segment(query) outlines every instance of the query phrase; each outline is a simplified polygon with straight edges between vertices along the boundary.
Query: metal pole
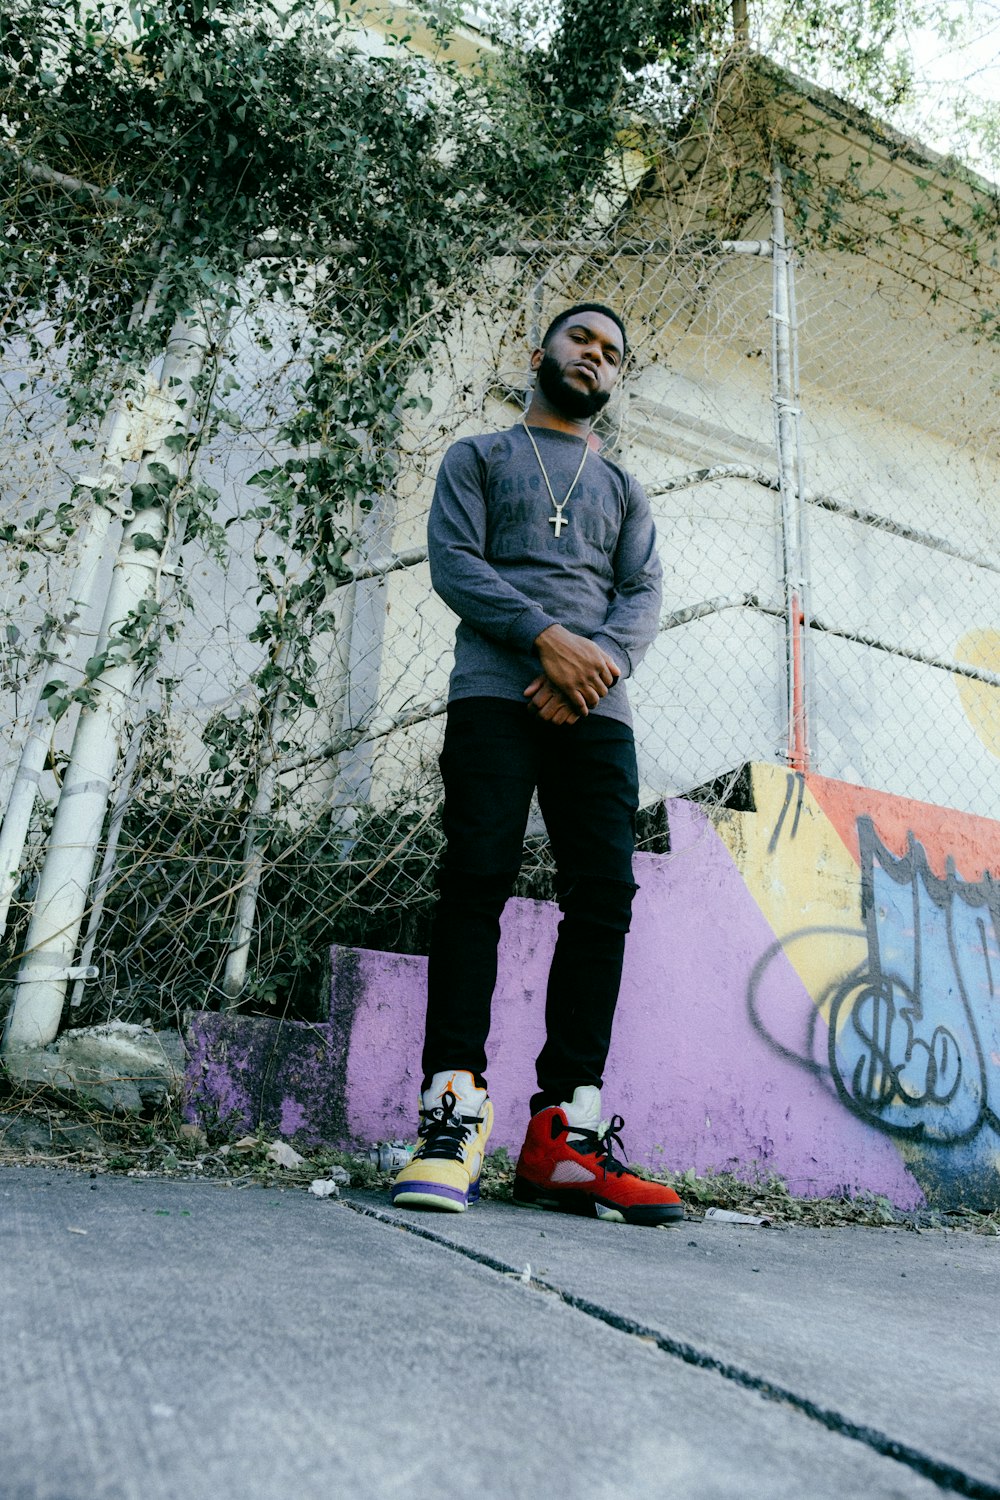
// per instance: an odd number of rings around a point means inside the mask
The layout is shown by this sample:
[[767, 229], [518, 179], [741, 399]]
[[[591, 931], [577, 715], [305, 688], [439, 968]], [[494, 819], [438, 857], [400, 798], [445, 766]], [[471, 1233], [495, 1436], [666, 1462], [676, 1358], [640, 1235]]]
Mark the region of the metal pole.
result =
[[805, 653], [806, 619], [803, 568], [803, 527], [799, 478], [798, 409], [794, 373], [792, 310], [789, 281], [789, 255], [785, 234], [781, 166], [773, 163], [771, 187], [773, 293], [772, 318], [772, 401], [774, 407], [779, 468], [786, 631], [786, 691], [788, 722], [786, 754], [789, 766], [802, 773], [809, 769], [809, 757], [806, 708]]
[[[113, 660], [93, 682], [95, 701], [81, 710], [34, 903], [24, 956], [16, 983], [1, 1050], [7, 1055], [49, 1043], [58, 1032], [68, 979], [75, 976], [73, 961], [122, 737], [131, 712], [134, 689], [141, 669], [136, 640], [115, 640], [127, 621], [135, 628], [142, 603], [155, 601], [164, 564], [160, 554], [169, 530], [169, 501], [165, 498], [138, 511], [126, 525], [111, 580], [98, 642], [98, 655], [112, 645]], [[160, 370], [159, 397], [172, 435], [187, 431], [196, 412], [196, 385], [207, 355], [208, 333], [202, 319], [179, 319], [172, 335]], [[182, 460], [166, 446], [166, 429], [144, 456], [136, 483], [152, 484], [151, 464], [156, 462], [176, 477]], [[151, 631], [156, 629], [155, 610], [149, 614]]]
[[804, 759], [803, 770], [814, 769], [814, 754], [809, 742], [809, 727], [812, 721], [813, 693], [815, 681], [811, 605], [811, 566], [809, 540], [806, 479], [802, 433], [802, 415], [799, 355], [799, 330], [796, 289], [796, 255], [793, 247], [786, 255], [786, 275], [788, 291], [789, 335], [791, 359], [791, 406], [793, 421], [796, 488], [795, 497], [798, 540], [798, 578], [800, 586], [800, 623], [801, 697], [802, 712], [801, 725], [802, 749]]
[[[243, 870], [232, 936], [225, 966], [222, 985], [228, 1008], [234, 1008], [245, 984], [250, 948], [255, 925], [257, 904], [264, 868], [266, 841], [261, 835], [262, 826], [273, 810], [279, 772], [279, 762], [276, 753], [260, 757], [257, 788], [248, 817], [243, 849]], [[278, 688], [266, 715], [264, 740], [274, 747], [281, 738], [288, 704], [287, 694]], [[274, 657], [274, 668], [281, 674], [287, 659], [287, 642], [282, 641]]]

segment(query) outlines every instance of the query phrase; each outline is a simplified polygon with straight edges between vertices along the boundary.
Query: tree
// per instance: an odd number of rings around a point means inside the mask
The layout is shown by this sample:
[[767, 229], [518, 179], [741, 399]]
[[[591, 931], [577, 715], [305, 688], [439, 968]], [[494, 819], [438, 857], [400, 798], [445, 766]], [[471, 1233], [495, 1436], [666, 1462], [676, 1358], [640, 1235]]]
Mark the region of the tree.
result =
[[[70, 622], [54, 619], [39, 652], [38, 717], [77, 715], [74, 744], [27, 938], [27, 965], [71, 969], [105, 803], [126, 726], [118, 707], [155, 668], [162, 625], [161, 570], [196, 534], [224, 546], [214, 513], [216, 493], [195, 474], [195, 453], [233, 417], [214, 389], [214, 353], [236, 313], [267, 344], [276, 304], [285, 304], [300, 378], [276, 437], [287, 457], [253, 475], [259, 499], [251, 514], [269, 543], [260, 553], [257, 707], [221, 718], [210, 727], [212, 772], [240, 763], [248, 809], [245, 892], [252, 913], [256, 862], [274, 798], [275, 758], [288, 748], [285, 726], [311, 704], [317, 636], [331, 625], [329, 589], [345, 576], [358, 518], [393, 481], [397, 437], [417, 372], [426, 366], [471, 277], [514, 228], [552, 222], [598, 175], [618, 118], [610, 107], [591, 143], [568, 56], [557, 55], [561, 115], [540, 130], [549, 83], [530, 56], [519, 65], [528, 108], [512, 109], [518, 67], [461, 71], [449, 58], [443, 22], [432, 59], [397, 40], [376, 56], [360, 47], [345, 20], [296, 3], [283, 12], [253, 0], [171, 0], [135, 8], [116, 0], [9, 0], [0, 14], [0, 163], [5, 185], [0, 261], [4, 345], [16, 360], [56, 352], [57, 396], [75, 449], [85, 454], [118, 397], [139, 391], [160, 358], [159, 391], [171, 414], [136, 474], [110, 443], [98, 484], [81, 476], [55, 520], [64, 538], [105, 537], [109, 508], [127, 515], [115, 576], [97, 646], [81, 671], [58, 645]], [[66, 980], [22, 974], [20, 1016], [49, 994], [44, 1020], [7, 1033], [17, 1046], [52, 1036]], [[21, 828], [5, 829], [15, 866], [45, 742], [37, 733], [22, 783]], [[609, 27], [605, 62], [617, 77], [623, 49], [635, 47], [636, 25]], [[44, 544], [39, 515], [19, 518], [20, 536]]]

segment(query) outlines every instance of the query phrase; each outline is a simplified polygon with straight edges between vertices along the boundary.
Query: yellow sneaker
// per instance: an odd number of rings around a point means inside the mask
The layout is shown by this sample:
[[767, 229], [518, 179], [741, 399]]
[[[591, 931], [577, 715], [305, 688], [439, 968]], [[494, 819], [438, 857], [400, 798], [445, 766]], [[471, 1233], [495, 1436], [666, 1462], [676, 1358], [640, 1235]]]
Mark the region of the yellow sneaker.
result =
[[486, 1090], [477, 1088], [472, 1074], [462, 1070], [437, 1073], [421, 1096], [419, 1139], [411, 1160], [396, 1176], [391, 1191], [391, 1202], [397, 1206], [462, 1212], [479, 1198], [479, 1182], [485, 1149], [493, 1125], [493, 1109]]

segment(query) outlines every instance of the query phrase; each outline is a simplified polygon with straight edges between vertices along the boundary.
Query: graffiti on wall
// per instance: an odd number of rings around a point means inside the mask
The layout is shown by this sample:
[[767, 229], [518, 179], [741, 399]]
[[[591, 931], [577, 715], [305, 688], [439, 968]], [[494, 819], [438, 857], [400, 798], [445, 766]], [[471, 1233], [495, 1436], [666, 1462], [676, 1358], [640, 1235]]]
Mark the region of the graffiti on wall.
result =
[[857, 820], [861, 861], [861, 901], [868, 946], [867, 970], [839, 988], [832, 1000], [828, 1027], [830, 1071], [842, 1099], [874, 1124], [893, 1133], [954, 1145], [973, 1139], [984, 1126], [1000, 1134], [1000, 1119], [990, 1105], [988, 1058], [980, 1025], [1000, 1003], [995, 989], [1000, 980], [1000, 943], [997, 932], [1000, 886], [987, 871], [979, 881], [964, 881], [950, 859], [944, 876], [934, 874], [922, 845], [911, 834], [905, 854], [897, 858], [880, 840], [870, 816]]
[[[832, 921], [790, 927], [759, 959], [750, 978], [747, 1007], [753, 1025], [775, 1050], [806, 1068], [858, 1118], [909, 1146], [908, 1160], [932, 1154], [937, 1178], [955, 1152], [954, 1170], [978, 1166], [995, 1172], [1000, 1138], [1000, 879], [987, 869], [976, 878], [965, 878], [948, 846], [947, 820], [929, 836], [931, 853], [910, 826], [902, 836], [899, 800], [864, 794], [869, 811], [859, 811], [860, 792], [831, 826], [826, 815], [833, 794], [825, 788], [827, 807], [810, 795], [809, 778], [787, 776], [780, 808], [775, 785], [757, 812], [771, 811], [767, 852], [773, 860], [799, 835], [801, 821], [811, 819], [813, 840], [822, 846], [814, 861], [822, 873], [815, 888], [802, 890], [803, 848], [795, 851], [799, 875], [798, 908], [833, 917], [830, 891], [853, 883], [858, 925]], [[805, 978], [811, 1002], [794, 1018], [778, 1004], [778, 970], [787, 959]], [[894, 849], [878, 832], [879, 803], [891, 803]], [[963, 860], [982, 853], [964, 831], [960, 842]], [[782, 886], [786, 916], [793, 916], [795, 892]], [[772, 923], [778, 933], [784, 927], [772, 895]]]

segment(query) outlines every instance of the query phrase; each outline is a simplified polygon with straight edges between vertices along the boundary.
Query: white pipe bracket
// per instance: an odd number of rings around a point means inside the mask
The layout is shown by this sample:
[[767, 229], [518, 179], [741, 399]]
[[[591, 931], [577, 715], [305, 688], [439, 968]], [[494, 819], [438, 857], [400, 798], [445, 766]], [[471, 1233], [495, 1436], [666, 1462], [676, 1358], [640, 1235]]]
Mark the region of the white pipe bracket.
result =
[[125, 504], [109, 491], [118, 481], [117, 475], [110, 481], [106, 478], [91, 476], [79, 476], [76, 484], [94, 491], [96, 501], [112, 514], [125, 522], [131, 521], [135, 516], [134, 508]]
[[[99, 967], [93, 964], [80, 966], [47, 967], [44, 974], [32, 974], [29, 968], [22, 970], [17, 977], [17, 984], [29, 982], [33, 980], [48, 982], [59, 980], [85, 981], [98, 979], [100, 975]], [[35, 962], [40, 962], [43, 956], [39, 955], [35, 957]]]
[[773, 246], [771, 240], [759, 240], [757, 241], [721, 241], [718, 248], [724, 253], [764, 257], [770, 257], [773, 252]]

